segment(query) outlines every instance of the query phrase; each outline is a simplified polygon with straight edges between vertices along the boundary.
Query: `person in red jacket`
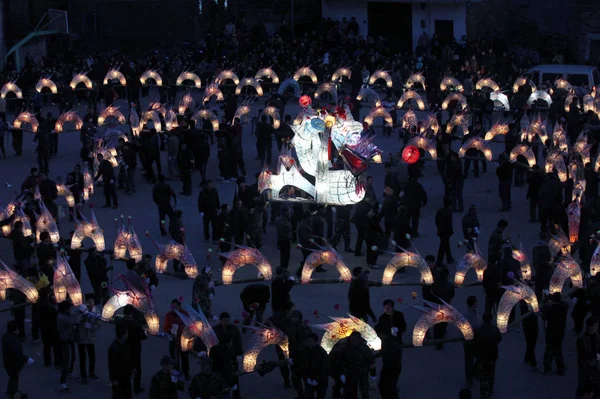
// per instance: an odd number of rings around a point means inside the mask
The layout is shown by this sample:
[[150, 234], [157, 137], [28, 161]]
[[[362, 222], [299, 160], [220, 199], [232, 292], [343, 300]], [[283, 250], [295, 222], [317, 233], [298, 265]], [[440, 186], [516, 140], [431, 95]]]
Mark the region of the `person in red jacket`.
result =
[[178, 298], [171, 301], [171, 309], [165, 316], [163, 331], [170, 334], [174, 337], [169, 343], [169, 353], [171, 357], [175, 362], [175, 369], [183, 373], [187, 381], [190, 380], [189, 371], [189, 360], [188, 353], [181, 350], [180, 340], [181, 334], [185, 326], [185, 324], [178, 314], [190, 317], [189, 316], [188, 312], [182, 309], [181, 302]]

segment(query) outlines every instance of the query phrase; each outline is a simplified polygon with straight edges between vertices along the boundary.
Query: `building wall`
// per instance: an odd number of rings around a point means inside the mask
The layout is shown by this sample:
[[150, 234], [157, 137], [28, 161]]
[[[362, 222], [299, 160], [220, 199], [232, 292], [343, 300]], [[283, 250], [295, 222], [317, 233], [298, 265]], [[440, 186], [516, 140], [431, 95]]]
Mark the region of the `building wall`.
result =
[[[412, 34], [413, 50], [416, 46], [419, 38], [423, 31], [430, 37], [435, 33], [435, 20], [454, 20], [454, 37], [458, 40], [467, 33], [466, 5], [458, 3], [443, 4], [437, 3], [422, 3], [417, 1], [412, 3]], [[349, 21], [351, 17], [355, 17], [359, 25], [360, 34], [364, 36], [368, 35], [368, 5], [366, 0], [322, 0], [322, 16], [340, 20], [345, 16]], [[396, 0], [383, 0], [389, 2], [400, 2], [405, 3], [408, 1]], [[425, 30], [421, 26], [421, 21], [425, 22]], [[426, 5], [423, 9], [421, 4]]]

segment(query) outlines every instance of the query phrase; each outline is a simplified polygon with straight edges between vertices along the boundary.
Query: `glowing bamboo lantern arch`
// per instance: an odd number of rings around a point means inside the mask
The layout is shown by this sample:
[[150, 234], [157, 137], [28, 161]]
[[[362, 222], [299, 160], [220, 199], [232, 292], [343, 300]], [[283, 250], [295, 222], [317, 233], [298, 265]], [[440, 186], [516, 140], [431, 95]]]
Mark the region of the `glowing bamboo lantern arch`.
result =
[[550, 281], [549, 290], [551, 294], [562, 291], [564, 284], [569, 277], [573, 286], [579, 288], [583, 288], [583, 280], [582, 271], [579, 264], [569, 255], [567, 255], [560, 260], [557, 264]]
[[56, 223], [52, 215], [42, 201], [38, 201], [40, 210], [40, 215], [36, 215], [37, 222], [36, 223], [36, 242], [39, 243], [40, 241], [40, 234], [45, 231], [49, 233], [52, 244], [56, 244], [60, 241], [59, 231]]
[[590, 264], [590, 274], [591, 276], [595, 276], [600, 270], [600, 245], [598, 245], [598, 239], [595, 234], [592, 239], [597, 242], [596, 243], [596, 247], [592, 256]]
[[0, 261], [0, 301], [6, 300], [6, 289], [14, 289], [22, 292], [25, 296], [28, 302], [32, 303], [36, 303], [39, 297], [38, 291], [32, 283], [8, 267], [4, 262]]
[[356, 98], [359, 102], [360, 101], [371, 99], [374, 103], [375, 107], [381, 107], [381, 100], [379, 94], [372, 89], [367, 87], [364, 87], [360, 89], [358, 94]]
[[223, 101], [224, 100], [224, 96], [221, 90], [219, 89], [218, 85], [212, 83], [206, 87], [203, 96], [203, 102], [207, 102], [214, 96], [217, 102]]
[[125, 124], [126, 120], [125, 116], [119, 111], [119, 107], [109, 106], [102, 111], [98, 117], [98, 126], [103, 126], [108, 118], [114, 118], [121, 124]]
[[157, 112], [152, 110], [146, 110], [142, 115], [140, 122], [140, 127], [143, 128], [146, 124], [147, 126], [148, 121], [152, 121], [153, 128], [159, 133], [162, 131], [162, 125], [160, 119], [160, 118]]
[[272, 84], [279, 84], [279, 77], [271, 67], [266, 67], [268, 68], [263, 68], [259, 70], [256, 74], [254, 78], [258, 80], [267, 79], [271, 79]]
[[583, 105], [583, 110], [585, 114], [589, 111], [591, 111], [596, 112], [596, 108], [594, 103], [595, 97], [595, 92], [596, 94], [595, 90], [593, 93], [589, 94], [585, 94], [582, 101]]
[[128, 223], [124, 223], [124, 218], [121, 214], [121, 220], [115, 219], [117, 226], [117, 236], [113, 245], [114, 257], [117, 259], [126, 259], [126, 253], [129, 252], [129, 258], [135, 259], [136, 263], [142, 261], [143, 251], [140, 241], [131, 223], [131, 217], [128, 217]]
[[92, 213], [91, 222], [80, 211], [81, 221], [75, 217], [77, 225], [73, 236], [71, 240], [71, 249], [76, 249], [81, 248], [82, 241], [86, 238], [91, 238], [98, 252], [99, 251], [105, 251], [105, 241], [103, 231], [98, 224], [93, 208]]
[[322, 94], [326, 92], [330, 94], [332, 103], [337, 104], [338, 100], [338, 94], [336, 89], [334, 85], [330, 83], [322, 83], [317, 89], [314, 94], [314, 98], [317, 99], [322, 98]]
[[192, 72], [188, 71], [184, 71], [177, 77], [176, 82], [176, 86], [183, 86], [185, 81], [192, 81], [193, 83], [192, 87], [196, 87], [194, 88], [199, 89], [201, 88], [201, 80], [198, 76], [198, 75]]
[[479, 80], [478, 80], [476, 84], [476, 90], [481, 90], [485, 87], [491, 89], [492, 92], [498, 92], [500, 89], [499, 85], [492, 79], [490, 78], [483, 78]]
[[466, 141], [461, 147], [458, 154], [460, 158], [464, 157], [467, 150], [472, 148], [481, 151], [484, 155], [487, 161], [492, 161], [492, 151], [484, 140], [480, 137], [475, 137]]
[[600, 169], [600, 154], [599, 154], [594, 164], [594, 169], [597, 173]]
[[383, 117], [385, 121], [387, 127], [393, 127], [393, 120], [390, 114], [385, 108], [381, 107], [376, 107], [365, 117], [364, 122], [368, 124], [370, 126], [372, 126], [375, 119], [379, 117]]
[[221, 85], [225, 84], [225, 82], [230, 81], [237, 86], [238, 85], [240, 84], [240, 80], [233, 70], [229, 69], [221, 71], [214, 80], [214, 83], [220, 86]]
[[55, 298], [57, 303], [64, 301], [69, 297], [71, 302], [74, 306], [80, 306], [82, 303], [82, 293], [80, 284], [67, 261], [66, 256], [60, 251], [56, 251], [56, 265], [54, 269], [54, 278], [53, 289]]
[[433, 275], [427, 263], [420, 254], [412, 252], [404, 252], [400, 253], [396, 253], [392, 259], [387, 264], [382, 277], [382, 285], [390, 285], [396, 272], [403, 267], [412, 267], [418, 269], [421, 275], [421, 279], [424, 284], [429, 285], [433, 284]]
[[450, 93], [444, 100], [442, 104], [442, 109], [445, 110], [447, 109], [449, 104], [453, 101], [457, 101], [461, 106], [462, 111], [467, 109], [467, 100], [465, 96], [461, 93], [457, 92], [453, 92], [455, 93]]
[[239, 117], [240, 122], [243, 123], [247, 123], [249, 120], [249, 116], [251, 111], [250, 106], [246, 104], [243, 104], [239, 106], [234, 115], [234, 120]]
[[215, 132], [219, 130], [219, 123], [218, 119], [214, 113], [213, 111], [206, 109], [203, 109], [199, 110], [193, 115], [191, 119], [195, 121], [196, 125], [196, 126], [200, 127], [202, 125], [200, 124], [202, 119], [206, 119], [210, 121], [213, 129]]
[[155, 70], [146, 70], [140, 77], [140, 81], [142, 85], [147, 85], [148, 80], [150, 79], [154, 80], [155, 84], [155, 85], [160, 87], [164, 84], [162, 78], [159, 73]]
[[352, 277], [350, 271], [343, 260], [342, 256], [337, 251], [331, 247], [326, 247], [321, 249], [314, 251], [307, 257], [302, 269], [301, 280], [301, 284], [308, 284], [316, 267], [327, 264], [334, 265], [340, 274], [340, 280], [349, 283]]
[[129, 120], [130, 125], [133, 135], [137, 137], [140, 133], [141, 129], [141, 125], [138, 113], [137, 112], [135, 107], [131, 107], [130, 111]]
[[165, 130], [170, 131], [178, 127], [177, 116], [175, 112], [171, 109], [168, 109], [167, 112], [165, 119]]
[[23, 97], [22, 91], [15, 83], [15, 81], [9, 81], [4, 84], [0, 90], [0, 98], [5, 99], [7, 95], [11, 92], [14, 93], [17, 99], [22, 99]]
[[254, 371], [259, 353], [265, 348], [270, 345], [277, 345], [283, 352], [285, 358], [289, 358], [289, 348], [288, 337], [280, 330], [275, 327], [262, 328], [258, 329], [251, 327], [247, 327], [255, 330], [247, 348], [248, 348], [244, 354], [243, 361], [243, 367], [245, 372], [250, 372]]
[[407, 146], [414, 146], [425, 151], [430, 154], [432, 160], [437, 160], [438, 156], [437, 155], [437, 150], [435, 145], [430, 140], [423, 136], [415, 136], [408, 142]]
[[558, 89], [567, 90], [565, 91], [571, 92], [573, 91], [573, 87], [566, 79], [562, 78], [559, 79], [558, 79], [554, 82], [554, 86]]
[[522, 144], [517, 145], [511, 150], [509, 159], [511, 163], [515, 163], [517, 160], [519, 155], [524, 157], [527, 160], [529, 167], [533, 167], [536, 163], [535, 155], [529, 146]]
[[495, 122], [490, 129], [486, 134], [484, 138], [485, 141], [491, 141], [495, 136], [500, 135], [506, 135], [509, 131], [510, 130], [508, 124], [505, 123]]
[[421, 74], [423, 73], [417, 72], [419, 73], [414, 73], [410, 75], [405, 84], [405, 87], [409, 89], [414, 87], [417, 83], [421, 84], [423, 90], [427, 90], [426, 89], [425, 77]]
[[500, 103], [501, 105], [501, 109], [505, 110], [506, 111], [510, 111], [510, 106], [508, 98], [505, 94], [499, 91], [495, 91], [491, 93], [490, 94], [490, 99], [495, 103], [493, 104]]
[[416, 103], [418, 108], [422, 111], [425, 110], [425, 105], [423, 100], [421, 96], [414, 90], [406, 90], [402, 95], [397, 104], [396, 103], [397, 108], [402, 108], [406, 105], [410, 105], [410, 101], [412, 100]]
[[187, 110], [193, 110], [195, 107], [195, 102], [191, 95], [187, 92], [182, 98], [179, 104], [178, 109], [178, 114], [183, 115], [186, 111]]
[[578, 240], [581, 212], [581, 205], [579, 199], [576, 199], [567, 206], [567, 210], [569, 233], [569, 241], [573, 244], [577, 242]]
[[296, 80], [292, 78], [287, 78], [289, 79], [284, 80], [278, 89], [278, 94], [283, 95], [291, 88], [294, 92], [294, 96], [298, 99], [301, 95], [301, 90], [299, 84]]
[[304, 67], [300, 68], [294, 73], [293, 78], [295, 81], [299, 81], [301, 78], [306, 77], [310, 78], [313, 84], [317, 84], [318, 80], [316, 75], [314, 71], [309, 67]]
[[518, 281], [515, 281], [513, 286], [502, 286], [505, 290], [499, 302], [497, 316], [497, 326], [501, 333], [506, 333], [510, 314], [515, 305], [522, 300], [527, 304], [528, 310], [535, 313], [539, 312], [539, 307], [537, 298], [535, 293], [529, 286]]
[[0, 220], [3, 220], [13, 216], [13, 223], [4, 225], [1, 230], [3, 236], [9, 236], [13, 230], [15, 223], [19, 221], [23, 223], [22, 232], [25, 237], [29, 237], [33, 235], [33, 230], [31, 226], [31, 222], [28, 217], [21, 208], [17, 208], [12, 212], [0, 212]]
[[534, 82], [528, 79], [523, 76], [519, 76], [514, 82], [512, 87], [513, 93], [517, 93], [521, 87], [527, 84], [530, 86], [532, 93], [537, 91], [536, 84], [535, 86]]
[[433, 326], [440, 323], [448, 323], [456, 325], [464, 336], [465, 340], [472, 340], [474, 336], [473, 330], [470, 324], [464, 316], [453, 307], [442, 300], [443, 304], [439, 304], [424, 300], [424, 304], [428, 305], [428, 307], [410, 305], [414, 308], [419, 310], [424, 313], [417, 321], [413, 330], [413, 344], [416, 348], [421, 346], [428, 330]]
[[535, 102], [539, 100], [542, 100], [546, 102], [549, 107], [552, 103], [552, 99], [550, 95], [547, 91], [543, 90], [544, 91], [537, 90], [533, 92], [532, 92], [527, 101], [527, 105], [531, 105]]
[[159, 102], [155, 101], [154, 102], [150, 102], [148, 105], [148, 110], [155, 111], [163, 116], [163, 118], [166, 117], [167, 109], [165, 105]]
[[524, 250], [522, 244], [519, 249], [512, 249], [512, 258], [520, 262], [521, 268], [521, 275], [523, 280], [527, 281], [531, 280], [532, 275], [531, 274], [531, 266], [528, 260], [528, 258]]
[[562, 155], [558, 152], [555, 151], [548, 154], [546, 158], [545, 165], [545, 172], [550, 173], [555, 170], [557, 171], [560, 182], [565, 182], [567, 179], [567, 171], [564, 159]]
[[321, 341], [321, 347], [329, 354], [337, 342], [349, 336], [355, 331], [359, 332], [371, 350], [377, 351], [381, 350], [382, 341], [381, 340], [373, 328], [361, 320], [349, 314], [347, 318], [333, 317], [328, 317], [334, 321], [323, 324], [312, 325], [314, 327], [325, 331]]
[[29, 124], [31, 128], [30, 132], [36, 133], [39, 127], [39, 123], [36, 117], [31, 113], [26, 111], [20, 113], [15, 119], [12, 126], [16, 129], [27, 130], [22, 128], [23, 124]]
[[41, 78], [36, 84], [36, 88], [35, 88], [38, 93], [41, 93], [44, 88], [48, 88], [50, 90], [52, 94], [57, 94], [58, 91], [57, 86], [50, 78]]
[[279, 129], [281, 121], [278, 109], [272, 106], [267, 106], [269, 107], [264, 108], [260, 116], [262, 117], [262, 115], [266, 115], [272, 118], [272, 124], [274, 129]]
[[387, 71], [381, 70], [377, 70], [370, 76], [369, 81], [369, 85], [374, 85], [380, 80], [384, 80], [387, 88], [391, 88], [393, 87], [393, 83], [392, 79], [390, 75]]
[[401, 126], [402, 124], [402, 128], [407, 129], [418, 126], [418, 120], [416, 115], [411, 108], [403, 115]]
[[56, 186], [57, 190], [57, 194], [60, 196], [64, 196], [66, 200], [68, 207], [72, 208], [75, 206], [75, 202], [73, 194], [71, 190], [64, 184], [57, 184]]
[[347, 78], [349, 80], [351, 79], [351, 75], [352, 73], [351, 69], [346, 67], [342, 67], [337, 69], [332, 76], [331, 81], [333, 83], [342, 83], [343, 81], [343, 77]]
[[575, 94], [569, 92], [565, 98], [565, 104], [564, 106], [565, 112], [569, 112], [570, 110], [570, 106], [575, 98], [576, 98]]
[[193, 350], [193, 344], [196, 337], [200, 338], [204, 344], [208, 353], [212, 347], [219, 343], [218, 338], [207, 318], [200, 309], [196, 310], [187, 304], [183, 303], [182, 306], [188, 315], [186, 315], [182, 312], [175, 310], [176, 313], [185, 325], [181, 333], [180, 342], [181, 350], [185, 352]]
[[456, 271], [454, 282], [455, 286], [462, 286], [463, 284], [466, 273], [471, 269], [475, 270], [478, 282], [482, 282], [484, 272], [487, 268], [487, 264], [485, 260], [479, 252], [468, 252], [462, 257], [457, 266]]
[[61, 114], [57, 120], [55, 124], [54, 129], [58, 134], [64, 131], [64, 125], [67, 123], [75, 123], [75, 130], [80, 131], [83, 125], [83, 121], [75, 111], [68, 111]]
[[146, 234], [153, 242], [158, 249], [158, 253], [155, 260], [155, 266], [156, 272], [161, 274], [166, 271], [168, 260], [177, 260], [183, 264], [186, 275], [190, 278], [195, 278], [198, 274], [198, 270], [196, 262], [191, 252], [187, 246], [176, 242], [171, 239], [169, 243], [165, 245], [160, 244], [153, 239], [147, 231]]
[[440, 83], [440, 90], [443, 91], [451, 90], [455, 90], [459, 92], [463, 92], [464, 88], [462, 84], [455, 78], [449, 76], [445, 76]]
[[241, 80], [237, 86], [235, 90], [235, 94], [239, 96], [242, 92], [242, 89], [247, 86], [252, 87], [254, 88], [258, 97], [262, 97], [264, 93], [262, 88], [260, 84], [257, 79], [249, 77], [246, 77]]
[[85, 89], [90, 90], [94, 87], [93, 86], [92, 82], [87, 75], [87, 73], [80, 73], [75, 75], [72, 79], [70, 83], [71, 90], [75, 90], [79, 84], [83, 83], [85, 87]]
[[268, 261], [257, 248], [238, 246], [238, 248], [232, 252], [227, 254], [220, 254], [227, 259], [223, 267], [222, 274], [222, 278], [223, 284], [227, 285], [232, 284], [235, 272], [241, 267], [245, 265], [255, 265], [264, 279], [267, 280], [272, 280], [272, 267]]
[[111, 68], [107, 73], [103, 81], [103, 85], [107, 85], [114, 80], [117, 80], [122, 86], [126, 86], [127, 84], [126, 79], [123, 73], [121, 72], [120, 71], [118, 67], [116, 68]]
[[582, 159], [583, 164], [585, 165], [591, 161], [590, 154], [591, 149], [592, 145], [587, 143], [586, 141], [578, 141], [573, 145], [572, 149], [573, 153], [576, 153], [580, 155]]
[[561, 228], [556, 235], [552, 235], [549, 241], [548, 246], [550, 251], [553, 256], [559, 255], [564, 256], [570, 254], [571, 248], [571, 244], [568, 237], [564, 233]]
[[437, 135], [440, 129], [440, 127], [439, 123], [435, 114], [428, 114], [421, 126], [420, 131], [423, 135], [424, 134], [428, 131], [426, 130], [431, 130], [435, 136], [436, 135]]
[[131, 305], [143, 314], [147, 323], [149, 333], [155, 335], [159, 333], [159, 318], [155, 310], [154, 304], [150, 296], [149, 292], [143, 292], [133, 286], [125, 279], [123, 279], [129, 290], [119, 291], [115, 291], [114, 295], [105, 303], [102, 312], [102, 320], [106, 321], [110, 321], [116, 312], [127, 305]]

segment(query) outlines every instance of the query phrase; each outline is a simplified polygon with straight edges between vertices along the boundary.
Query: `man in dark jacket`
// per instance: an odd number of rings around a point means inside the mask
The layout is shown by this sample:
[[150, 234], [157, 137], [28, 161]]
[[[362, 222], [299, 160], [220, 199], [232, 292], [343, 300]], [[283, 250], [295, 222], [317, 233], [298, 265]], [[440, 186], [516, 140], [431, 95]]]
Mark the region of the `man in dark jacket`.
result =
[[302, 272], [303, 267], [307, 257], [309, 256], [311, 252], [310, 249], [314, 246], [311, 241], [313, 233], [311, 225], [311, 217], [309, 212], [304, 212], [302, 215], [302, 219], [298, 227], [298, 237], [301, 251], [303, 256], [302, 260], [299, 267], [296, 272], [296, 275], [300, 277]]
[[[351, 252], [355, 251], [350, 247], [351, 238], [350, 221], [351, 219], [352, 205], [347, 205], [343, 206], [335, 206], [335, 226], [334, 235], [331, 243], [334, 248], [337, 246], [342, 237], [344, 241], [344, 252]], [[385, 201], [384, 203], [384, 209], [385, 207]]]
[[277, 241], [277, 245], [280, 252], [280, 267], [287, 269], [289, 265], [293, 229], [290, 218], [291, 208], [283, 207], [281, 214], [276, 221]]
[[387, 299], [383, 301], [384, 313], [379, 318], [377, 323], [374, 328], [380, 338], [383, 338], [389, 335], [393, 335], [400, 344], [402, 344], [402, 334], [406, 331], [407, 325], [403, 313], [394, 309], [394, 301], [391, 299]]
[[474, 338], [476, 349], [476, 356], [479, 367], [480, 388], [481, 398], [488, 399], [492, 393], [495, 377], [495, 368], [498, 357], [498, 346], [502, 339], [500, 331], [492, 322], [492, 315], [486, 312], [483, 316], [483, 324], [475, 331]]
[[116, 338], [108, 349], [108, 357], [109, 379], [111, 383], [113, 399], [128, 399], [132, 398], [131, 376], [133, 371], [129, 347], [127, 344], [127, 329], [123, 326], [118, 326], [116, 330]]
[[244, 326], [250, 325], [254, 316], [255, 316], [257, 323], [262, 323], [265, 310], [270, 297], [270, 290], [268, 285], [264, 284], [260, 284], [251, 284], [246, 286], [240, 295], [244, 310], [247, 314], [242, 324]]
[[376, 317], [370, 305], [370, 295], [367, 283], [368, 285], [369, 271], [363, 271], [363, 267], [355, 267], [353, 270], [353, 279], [350, 285], [348, 293], [349, 309], [350, 314], [366, 322], [369, 315], [374, 323], [377, 321]]
[[451, 200], [446, 196], [443, 201], [444, 206], [437, 211], [435, 221], [437, 229], [437, 234], [440, 240], [437, 257], [437, 263], [440, 267], [443, 263], [444, 255], [446, 259], [449, 264], [455, 263], [451, 253], [450, 244], [450, 238], [453, 234], [453, 226], [452, 217]]
[[12, 241], [13, 247], [13, 253], [16, 264], [24, 270], [29, 267], [31, 257], [34, 251], [32, 244], [32, 240], [24, 236], [23, 231], [23, 221], [16, 221], [13, 226], [13, 230], [10, 237]]
[[127, 331], [127, 345], [129, 348], [129, 353], [132, 367], [136, 370], [133, 380], [134, 393], [140, 393], [145, 390], [141, 387], [142, 369], [142, 341], [146, 340], [147, 336], [140, 322], [134, 318], [135, 308], [131, 305], [126, 305], [123, 314], [123, 318], [117, 319], [116, 326], [117, 330], [124, 327]]
[[[432, 301], [441, 305], [444, 301], [450, 305], [455, 293], [454, 285], [448, 281], [449, 271], [447, 268], [442, 268], [439, 273], [439, 277], [434, 282], [431, 287]], [[443, 339], [445, 335], [447, 327], [447, 323], [439, 323], [433, 326], [434, 332], [434, 339]], [[436, 347], [439, 351], [443, 347], [443, 344], [437, 344]]]
[[355, 331], [350, 335], [348, 344], [344, 350], [342, 357], [341, 381], [345, 381], [344, 392], [347, 398], [357, 398], [359, 388], [361, 393], [361, 398], [369, 398], [369, 373], [374, 371], [374, 359], [371, 350], [364, 339], [359, 332]]
[[102, 207], [107, 208], [111, 207], [111, 200], [112, 202], [113, 208], [118, 209], [118, 201], [115, 186], [115, 181], [114, 170], [112, 165], [109, 160], [105, 160], [102, 154], [98, 154], [97, 157], [99, 163], [98, 172], [94, 179], [95, 182], [102, 176], [104, 194], [106, 204]]
[[273, 313], [282, 312], [291, 301], [290, 292], [294, 285], [294, 279], [284, 267], [278, 267], [276, 270], [276, 274], [272, 282], [271, 289], [271, 304]]
[[181, 194], [185, 196], [190, 196], [192, 189], [192, 173], [195, 168], [195, 158], [192, 150], [188, 147], [186, 143], [182, 143], [180, 151], [178, 157], [178, 165], [180, 172], [180, 177], [183, 185]]
[[215, 188], [211, 180], [209, 180], [204, 183], [203, 187], [198, 196], [198, 210], [201, 216], [203, 216], [204, 235], [205, 243], [210, 239], [209, 227], [212, 223], [213, 235], [213, 241], [217, 241], [219, 239], [215, 235], [215, 219], [218, 213], [220, 206], [220, 201], [218, 192]]
[[427, 205], [427, 194], [424, 188], [418, 181], [418, 176], [411, 176], [404, 192], [404, 202], [408, 209], [411, 223], [411, 234], [414, 238], [419, 236], [418, 232], [420, 213], [421, 215], [421, 208]]
[[136, 150], [132, 148], [132, 144], [126, 141], [123, 145], [123, 161], [127, 169], [127, 193], [132, 195], [136, 193], [135, 182], [135, 172], [137, 165], [137, 154]]
[[367, 229], [367, 216], [371, 208], [373, 201], [371, 197], [365, 197], [365, 199], [356, 205], [355, 211], [353, 216], [351, 220], [353, 224], [354, 223], [357, 230], [357, 240], [355, 246], [355, 256], [363, 256], [363, 253], [361, 251], [365, 237]]
[[267, 119], [267, 115], [263, 114], [260, 121], [257, 125], [256, 129], [257, 145], [259, 159], [262, 165], [266, 163], [269, 164], [271, 163], [272, 142], [272, 135], [273, 131], [272, 126], [268, 123]]
[[496, 170], [496, 174], [498, 178], [499, 184], [499, 195], [501, 200], [502, 206], [501, 211], [508, 211], [512, 208], [511, 189], [512, 182], [513, 178], [513, 169], [514, 165], [509, 161], [508, 156], [504, 153], [499, 155], [500, 164]]
[[380, 378], [378, 386], [380, 393], [382, 399], [398, 399], [397, 384], [402, 368], [402, 347], [396, 336], [392, 333], [384, 336], [382, 340], [382, 348], [381, 352], [382, 356], [382, 368], [380, 374]]
[[23, 353], [22, 343], [19, 337], [19, 331], [16, 321], [12, 320], [7, 323], [7, 331], [2, 337], [2, 356], [3, 364], [8, 376], [7, 394], [9, 398], [13, 398], [19, 391], [19, 374], [26, 364], [33, 364], [34, 360], [26, 356]]
[[106, 303], [110, 297], [107, 286], [108, 282], [108, 277], [107, 272], [112, 269], [112, 266], [108, 267], [104, 256], [98, 253], [95, 247], [91, 247], [89, 251], [88, 255], [84, 263], [86, 267], [88, 275], [95, 297], [95, 302], [100, 305]]
[[57, 217], [57, 207], [55, 202], [58, 196], [58, 191], [55, 182], [47, 177], [46, 171], [41, 171], [39, 177], [38, 185], [42, 199], [44, 204], [55, 218]]
[[153, 375], [149, 391], [149, 399], [177, 399], [178, 395], [177, 391], [182, 391], [184, 387], [183, 381], [178, 381], [177, 376], [172, 373], [174, 364], [173, 360], [168, 356], [162, 356], [160, 363], [160, 369], [157, 373]]
[[175, 206], [177, 203], [177, 198], [175, 192], [165, 180], [164, 175], [158, 175], [158, 183], [153, 186], [152, 194], [153, 202], [157, 205], [159, 214], [159, 222], [161, 234], [163, 236], [167, 234], [165, 216], [169, 216], [170, 220], [173, 216], [173, 207], [171, 204], [171, 198], [173, 198]]
[[545, 322], [546, 340], [546, 346], [544, 356], [544, 374], [551, 374], [553, 361], [556, 360], [558, 375], [564, 375], [565, 370], [565, 366], [562, 353], [562, 344], [564, 339], [568, 309], [568, 304], [562, 300], [562, 296], [560, 292], [556, 292], [551, 295], [550, 302], [542, 311], [542, 318]]
[[316, 399], [324, 399], [328, 384], [328, 374], [329, 370], [328, 357], [326, 352], [319, 344], [318, 335], [311, 333], [306, 336], [306, 348], [305, 361], [302, 367], [305, 379], [305, 398], [309, 398], [314, 399], [316, 393]]
[[488, 243], [488, 264], [495, 264], [500, 262], [502, 253], [502, 248], [504, 244], [504, 239], [503, 234], [505, 230], [508, 226], [508, 222], [502, 218], [498, 223], [496, 228], [490, 237]]
[[527, 175], [528, 188], [526, 198], [529, 202], [530, 220], [532, 222], [536, 222], [538, 218], [538, 212], [541, 213], [542, 210], [538, 211], [539, 204], [539, 195], [541, 187], [544, 181], [544, 176], [540, 169], [539, 165], [534, 165], [531, 170]]
[[577, 340], [578, 385], [576, 393], [583, 398], [593, 398], [597, 379], [600, 372], [598, 368], [598, 351], [600, 351], [600, 337], [598, 330], [599, 323], [598, 319], [592, 316], [586, 320], [586, 327], [585, 331]]
[[232, 335], [226, 334], [221, 336], [217, 345], [213, 346], [210, 351], [210, 359], [212, 362], [212, 369], [223, 377], [229, 388], [233, 390], [233, 398], [237, 399], [240, 398], [239, 380], [236, 374], [237, 366], [236, 356], [232, 354]]

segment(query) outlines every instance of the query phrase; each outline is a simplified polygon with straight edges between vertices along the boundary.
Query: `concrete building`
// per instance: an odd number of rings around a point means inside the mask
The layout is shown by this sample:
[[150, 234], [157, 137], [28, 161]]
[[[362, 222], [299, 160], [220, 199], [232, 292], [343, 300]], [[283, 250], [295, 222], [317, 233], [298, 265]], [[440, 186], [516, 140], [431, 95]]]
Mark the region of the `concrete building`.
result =
[[479, 1], [457, 0], [398, 0], [378, 1], [356, 0], [322, 0], [322, 17], [327, 18], [338, 19], [355, 17], [360, 26], [360, 34], [366, 36], [382, 36], [393, 40], [394, 44], [405, 51], [416, 49], [419, 38], [424, 31], [430, 39], [436, 32], [442, 40], [460, 39], [467, 34], [467, 10], [468, 4]]

